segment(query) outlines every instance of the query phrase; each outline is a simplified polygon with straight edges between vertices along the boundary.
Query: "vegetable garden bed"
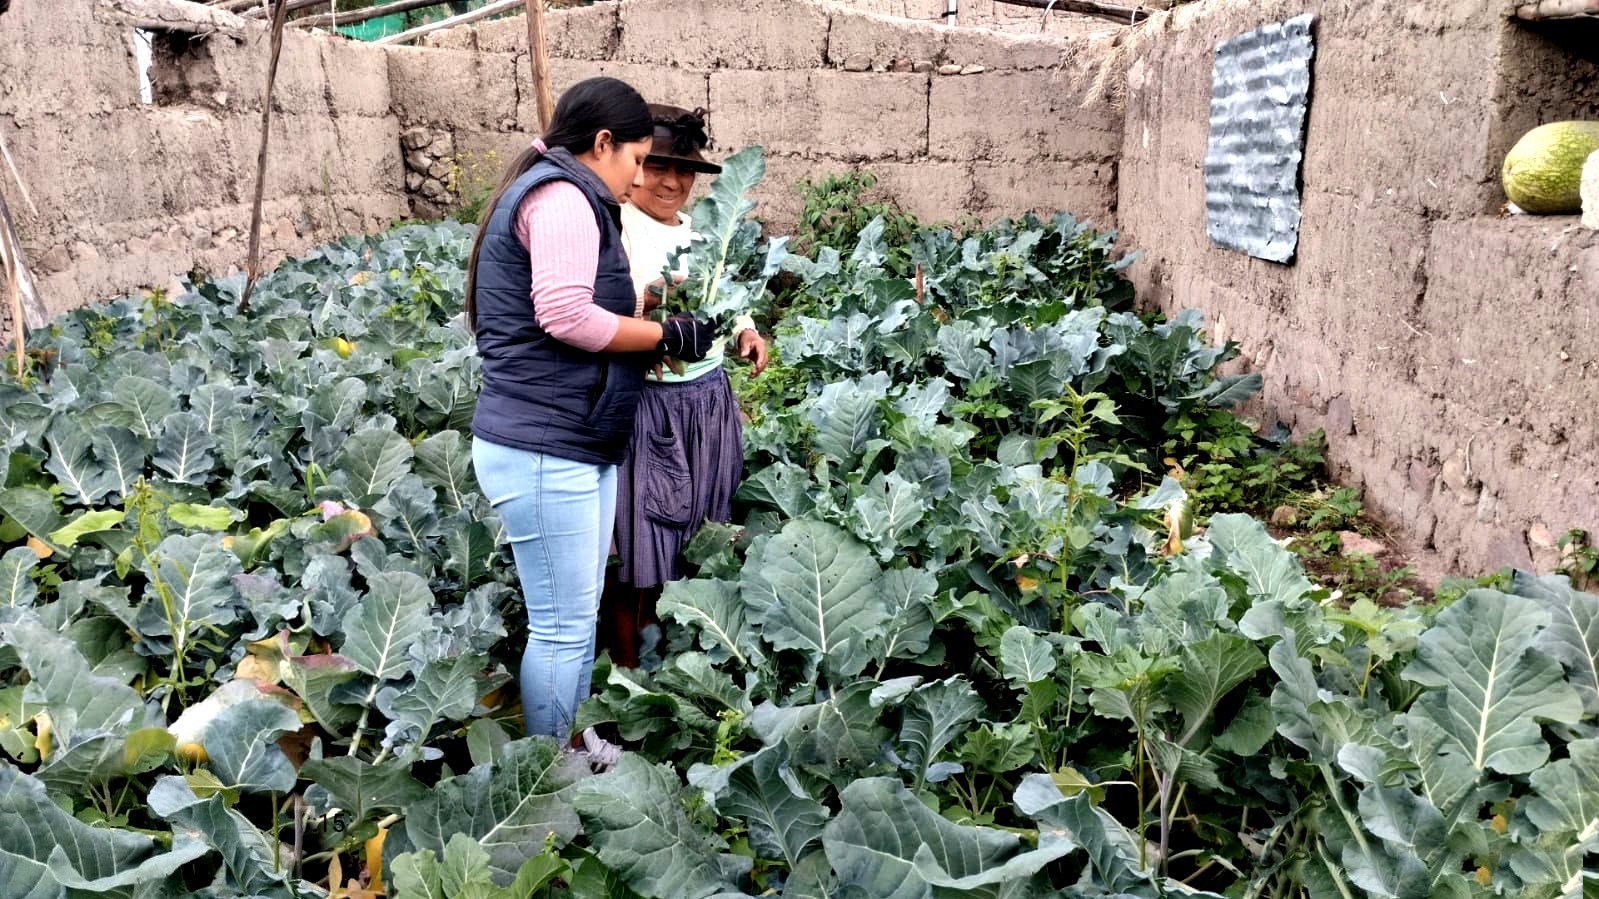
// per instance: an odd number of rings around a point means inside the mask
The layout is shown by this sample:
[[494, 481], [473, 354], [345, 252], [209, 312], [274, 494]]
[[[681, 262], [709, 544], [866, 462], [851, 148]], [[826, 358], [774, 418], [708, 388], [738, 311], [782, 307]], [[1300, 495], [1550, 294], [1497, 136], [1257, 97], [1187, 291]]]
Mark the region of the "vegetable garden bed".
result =
[[1067, 217], [1006, 223], [965, 236], [925, 229], [893, 248], [874, 224], [851, 251], [790, 257], [724, 212], [727, 237], [697, 248], [698, 302], [770, 300], [749, 273], [789, 271], [774, 369], [746, 386], [748, 467], [740, 525], [708, 527], [691, 550], [702, 573], [666, 589], [662, 651], [644, 671], [601, 667], [582, 722], [612, 729], [633, 749], [613, 773], [581, 776], [551, 740], [523, 739], [508, 667], [520, 653], [521, 615], [495, 515], [475, 488], [468, 435], [478, 363], [457, 313], [470, 232], [450, 222], [337, 241], [261, 280], [246, 318], [234, 314], [242, 277], [74, 311], [35, 342], [32, 380], [0, 388], [0, 895], [9, 896], [658, 896], [911, 897], [1583, 895], [1599, 875], [1583, 861], [1599, 839], [1599, 597], [1525, 574], [1437, 609], [1344, 605], [1253, 517], [1220, 513], [1193, 534], [1166, 462], [1238, 427], [1229, 411], [1257, 382], [1215, 373], [1232, 350], [1208, 344], [1193, 313], [1165, 321], [1134, 313], [1111, 238]]

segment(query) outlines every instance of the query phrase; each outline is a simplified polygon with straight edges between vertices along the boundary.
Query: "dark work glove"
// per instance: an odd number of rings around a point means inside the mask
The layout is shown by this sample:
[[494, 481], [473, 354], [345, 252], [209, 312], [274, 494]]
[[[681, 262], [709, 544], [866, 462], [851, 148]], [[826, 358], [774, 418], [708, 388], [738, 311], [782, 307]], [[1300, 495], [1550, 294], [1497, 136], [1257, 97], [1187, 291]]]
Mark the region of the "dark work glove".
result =
[[668, 357], [695, 363], [704, 359], [716, 337], [712, 327], [688, 315], [679, 315], [662, 322], [663, 337], [657, 348]]

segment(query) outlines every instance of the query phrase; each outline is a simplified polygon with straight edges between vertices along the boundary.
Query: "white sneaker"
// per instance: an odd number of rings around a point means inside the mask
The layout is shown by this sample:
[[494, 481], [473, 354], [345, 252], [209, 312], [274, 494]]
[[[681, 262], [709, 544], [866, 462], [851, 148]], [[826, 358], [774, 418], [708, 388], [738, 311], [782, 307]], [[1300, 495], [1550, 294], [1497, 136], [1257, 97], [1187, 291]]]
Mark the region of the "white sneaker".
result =
[[582, 732], [583, 752], [592, 768], [597, 772], [608, 771], [618, 763], [623, 752], [621, 747], [600, 737], [592, 727]]

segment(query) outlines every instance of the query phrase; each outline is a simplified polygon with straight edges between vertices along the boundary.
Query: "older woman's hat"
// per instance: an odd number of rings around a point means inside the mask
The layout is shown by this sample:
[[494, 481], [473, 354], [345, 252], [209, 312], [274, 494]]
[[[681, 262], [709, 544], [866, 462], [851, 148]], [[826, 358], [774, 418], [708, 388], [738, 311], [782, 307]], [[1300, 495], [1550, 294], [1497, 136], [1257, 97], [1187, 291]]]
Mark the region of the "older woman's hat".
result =
[[653, 144], [649, 157], [651, 162], [670, 162], [696, 172], [719, 174], [722, 170], [721, 166], [706, 159], [701, 152], [710, 144], [705, 122], [707, 111], [701, 107], [692, 110], [661, 104], [650, 104], [649, 108], [654, 124]]

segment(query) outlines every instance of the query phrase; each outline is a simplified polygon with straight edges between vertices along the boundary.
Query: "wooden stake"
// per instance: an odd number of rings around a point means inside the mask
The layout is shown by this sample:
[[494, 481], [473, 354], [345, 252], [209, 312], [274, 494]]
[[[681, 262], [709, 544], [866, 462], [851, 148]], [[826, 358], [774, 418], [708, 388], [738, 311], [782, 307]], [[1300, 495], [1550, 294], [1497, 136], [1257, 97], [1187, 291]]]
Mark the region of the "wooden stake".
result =
[[547, 131], [554, 112], [554, 100], [550, 77], [544, 5], [543, 0], [525, 0], [529, 42], [531, 79], [535, 97], [540, 133]]
[[[30, 328], [30, 322], [24, 307], [24, 297], [30, 297], [35, 305], [39, 303], [22, 251], [22, 247], [3, 196], [0, 196], [0, 274], [6, 283], [14, 333], [16, 374], [19, 382], [26, 376], [26, 335]], [[41, 326], [46, 322], [40, 321], [36, 326]]]
[[473, 11], [382, 38], [372, 42], [376, 44], [391, 44], [404, 43], [437, 31], [476, 21], [523, 6], [526, 0], [500, 0]]
[[263, 99], [262, 126], [247, 259], [247, 279], [237, 311], [242, 314], [248, 311], [250, 297], [259, 274], [260, 237], [275, 81], [282, 45], [284, 27], [288, 12], [289, 0], [276, 0], [271, 30], [271, 46], [265, 93]]
[[1132, 24], [1150, 17], [1152, 11], [1140, 6], [1124, 6], [1092, 0], [995, 0], [995, 2], [1046, 10], [1055, 10], [1080, 13], [1126, 24]]

